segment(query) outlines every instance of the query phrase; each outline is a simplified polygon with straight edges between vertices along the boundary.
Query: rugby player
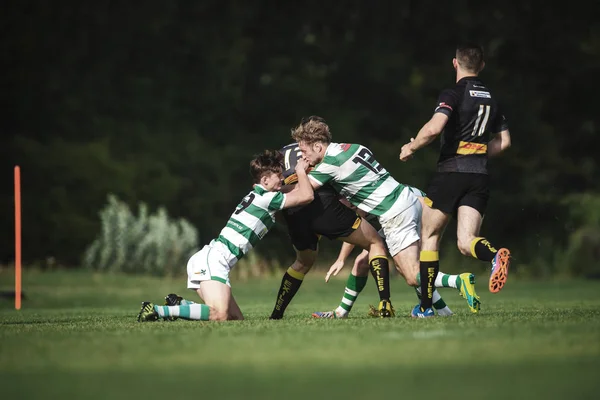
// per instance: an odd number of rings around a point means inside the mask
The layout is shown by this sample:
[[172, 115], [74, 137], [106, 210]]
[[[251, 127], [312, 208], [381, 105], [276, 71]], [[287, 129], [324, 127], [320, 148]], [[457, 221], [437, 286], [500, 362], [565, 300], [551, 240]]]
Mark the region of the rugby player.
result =
[[[511, 139], [507, 122], [491, 90], [478, 76], [485, 65], [483, 48], [475, 44], [458, 45], [452, 62], [456, 73], [456, 83], [454, 87], [441, 92], [433, 116], [419, 131], [416, 137], [402, 147], [399, 158], [403, 161], [410, 159], [415, 152], [424, 147], [441, 134], [441, 150], [436, 172], [428, 187], [426, 202], [433, 210], [429, 217], [423, 219], [420, 274], [427, 277], [427, 287], [432, 286], [439, 267], [439, 245], [444, 229], [452, 217], [457, 218], [457, 245], [462, 254], [492, 263], [488, 289], [493, 293], [497, 293], [504, 287], [508, 274], [511, 255], [507, 248], [498, 249], [479, 233], [489, 198], [489, 179], [487, 165], [488, 157], [496, 156], [510, 147]], [[423, 302], [415, 307], [422, 310], [430, 305]]]
[[275, 225], [275, 215], [277, 211], [309, 203], [314, 199], [314, 192], [308, 180], [306, 170], [308, 166], [304, 160], [298, 160], [295, 167], [298, 183], [293, 190], [285, 194], [280, 191], [283, 179], [283, 155], [278, 151], [267, 150], [250, 161], [250, 172], [254, 182], [252, 191], [247, 194], [238, 205], [217, 238], [213, 240], [190, 258], [187, 265], [188, 282], [187, 287], [197, 292], [205, 304], [201, 304], [185, 301], [176, 295], [169, 295], [166, 299], [168, 305], [160, 306], [147, 301], [143, 303], [137, 319], [141, 322], [155, 321], [161, 318], [180, 318], [194, 320], [205, 320], [218, 321], [243, 319], [243, 315], [232, 294], [229, 279], [230, 271], [240, 259], [252, 249], [268, 232]]

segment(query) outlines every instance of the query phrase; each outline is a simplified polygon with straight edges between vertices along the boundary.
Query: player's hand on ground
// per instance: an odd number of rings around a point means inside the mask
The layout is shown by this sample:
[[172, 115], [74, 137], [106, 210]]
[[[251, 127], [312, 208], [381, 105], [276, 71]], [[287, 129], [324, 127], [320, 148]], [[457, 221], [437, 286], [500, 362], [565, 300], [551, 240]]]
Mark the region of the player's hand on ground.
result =
[[301, 159], [298, 159], [296, 164], [295, 169], [296, 172], [301, 171], [299, 170], [305, 171], [308, 169], [309, 165], [307, 161], [303, 158], [299, 158]]
[[[399, 158], [402, 161], [406, 161], [411, 158], [414, 152], [413, 151], [410, 145], [412, 143], [407, 143], [402, 147], [401, 152]], [[414, 138], [410, 138], [410, 142], [414, 142]]]
[[328, 282], [331, 276], [337, 276], [337, 275], [342, 268], [343, 270], [344, 265], [344, 261], [337, 260], [330, 268], [326, 275], [325, 280], [327, 282]]

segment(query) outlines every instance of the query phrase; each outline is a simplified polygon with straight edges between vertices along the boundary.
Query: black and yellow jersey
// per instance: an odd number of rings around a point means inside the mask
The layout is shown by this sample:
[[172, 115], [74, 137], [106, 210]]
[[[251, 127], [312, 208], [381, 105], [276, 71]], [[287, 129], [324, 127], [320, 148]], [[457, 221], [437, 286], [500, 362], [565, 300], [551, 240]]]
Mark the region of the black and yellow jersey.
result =
[[441, 136], [441, 150], [438, 162], [438, 172], [487, 173], [487, 146], [493, 135], [509, 128], [507, 122], [491, 92], [480, 78], [473, 76], [461, 78], [453, 88], [445, 90], [440, 94], [435, 111], [447, 115], [449, 119]]
[[285, 185], [293, 184], [297, 182], [297, 177], [295, 172], [295, 168], [298, 160], [302, 157], [302, 152], [301, 152], [297, 143], [292, 143], [283, 147], [280, 151], [284, 157], [284, 173], [283, 171], [284, 183]]
[[[298, 178], [295, 172], [295, 168], [298, 160], [302, 157], [302, 153], [299, 148], [297, 143], [290, 143], [279, 150], [283, 154], [284, 160], [284, 167], [283, 176], [285, 185], [296, 184], [298, 180]], [[337, 202], [339, 195], [330, 185], [326, 184], [315, 190], [315, 197], [318, 197], [319, 202], [329, 205], [332, 202]], [[286, 209], [291, 213], [296, 212], [306, 206], [299, 206], [291, 209]], [[307, 172], [311, 170], [311, 166], [310, 168]]]

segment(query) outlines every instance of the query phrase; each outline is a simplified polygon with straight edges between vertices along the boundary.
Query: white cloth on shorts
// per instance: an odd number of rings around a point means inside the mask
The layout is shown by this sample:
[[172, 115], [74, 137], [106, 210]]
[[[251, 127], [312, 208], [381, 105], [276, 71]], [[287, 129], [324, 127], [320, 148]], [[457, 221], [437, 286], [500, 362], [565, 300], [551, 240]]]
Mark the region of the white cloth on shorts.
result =
[[187, 264], [188, 283], [187, 287], [194, 290], [200, 288], [200, 282], [211, 280], [218, 281], [231, 286], [229, 279], [230, 268], [224, 255], [209, 244], [204, 246], [202, 249], [191, 256]]
[[[393, 257], [401, 251], [420, 239], [421, 228], [422, 208], [420, 201], [416, 201], [413, 205], [403, 211], [390, 219], [381, 223], [382, 227], [380, 234], [385, 240], [390, 254]], [[384, 231], [382, 236], [381, 231]]]

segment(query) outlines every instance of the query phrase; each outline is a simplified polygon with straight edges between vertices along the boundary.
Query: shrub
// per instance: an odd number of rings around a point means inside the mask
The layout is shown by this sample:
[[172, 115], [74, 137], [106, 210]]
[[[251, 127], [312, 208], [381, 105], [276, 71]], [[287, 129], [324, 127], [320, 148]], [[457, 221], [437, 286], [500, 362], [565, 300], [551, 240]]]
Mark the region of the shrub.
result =
[[583, 276], [591, 278], [600, 278], [600, 195], [593, 193], [586, 193], [568, 196], [565, 200], [565, 204], [569, 207], [570, 215], [570, 219], [566, 228], [570, 233], [563, 263], [563, 267], [570, 276]]
[[133, 214], [127, 204], [119, 200], [113, 195], [108, 195], [108, 203], [99, 213], [101, 221], [101, 232], [94, 242], [88, 247], [83, 256], [83, 265], [87, 268], [99, 271], [117, 271], [131, 273], [146, 273], [154, 275], [172, 275], [184, 273], [188, 258], [198, 250], [198, 234], [196, 228], [184, 219], [170, 219], [165, 209], [161, 207], [154, 214], [150, 214], [146, 203], [140, 203], [137, 215]]

